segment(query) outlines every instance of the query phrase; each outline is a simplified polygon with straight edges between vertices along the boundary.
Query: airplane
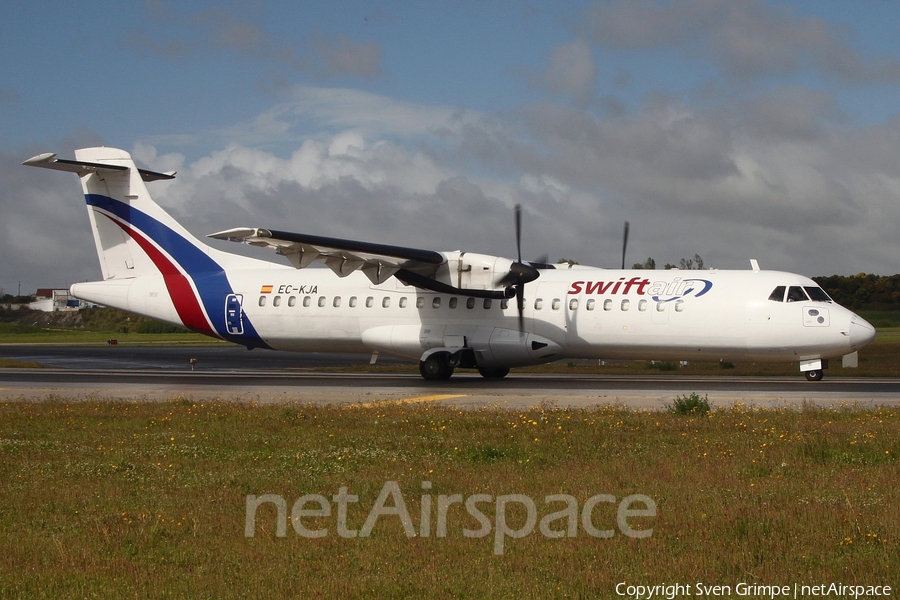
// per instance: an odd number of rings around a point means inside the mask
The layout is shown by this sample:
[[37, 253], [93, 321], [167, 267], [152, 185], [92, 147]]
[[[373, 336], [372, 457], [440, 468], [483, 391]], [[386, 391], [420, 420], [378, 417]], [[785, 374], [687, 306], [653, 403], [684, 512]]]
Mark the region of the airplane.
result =
[[[135, 313], [248, 347], [296, 351], [385, 353], [418, 361], [422, 378], [438, 381], [449, 379], [457, 368], [475, 368], [486, 379], [504, 378], [511, 369], [566, 359], [596, 359], [796, 362], [809, 381], [821, 380], [829, 359], [845, 357], [845, 364], [854, 365], [860, 349], [875, 339], [875, 329], [861, 317], [834, 302], [814, 280], [792, 273], [761, 270], [754, 259], [749, 270], [664, 271], [623, 269], [616, 270], [521, 260], [521, 209], [515, 210], [517, 260], [464, 251], [437, 251], [296, 233], [261, 227], [238, 227], [206, 236], [266, 248], [287, 259], [286, 265], [214, 249], [191, 234], [151, 198], [145, 182], [174, 179], [175, 173], [160, 173], [138, 168], [128, 152], [101, 146], [76, 150], [74, 161], [49, 152], [24, 161], [24, 165], [76, 173], [80, 177], [103, 279], [71, 285], [73, 297]], [[307, 267], [321, 263], [329, 269]]]

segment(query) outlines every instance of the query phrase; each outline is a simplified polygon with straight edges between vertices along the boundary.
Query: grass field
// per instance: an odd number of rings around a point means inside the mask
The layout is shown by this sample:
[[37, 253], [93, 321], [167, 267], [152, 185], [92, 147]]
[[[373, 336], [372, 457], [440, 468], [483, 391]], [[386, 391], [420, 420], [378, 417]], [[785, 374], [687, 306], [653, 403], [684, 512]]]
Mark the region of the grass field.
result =
[[136, 344], [167, 344], [171, 345], [190, 344], [221, 344], [226, 343], [200, 334], [192, 333], [150, 333], [95, 331], [81, 329], [59, 328], [44, 328], [8, 323], [0, 323], [0, 343], [11, 344], [106, 344], [109, 340], [114, 339], [119, 343]]
[[[592, 410], [462, 411], [432, 405], [315, 407], [299, 404], [278, 406], [175, 400], [163, 403], [72, 402], [51, 398], [43, 403], [0, 403], [0, 597], [149, 597], [194, 598], [342, 597], [583, 598], [614, 597], [617, 583], [649, 585], [683, 583], [730, 586], [735, 597], [738, 583], [765, 585], [821, 584], [900, 585], [900, 487], [897, 482], [900, 447], [900, 409], [852, 409], [757, 410], [742, 406], [686, 415], [627, 411], [609, 406]], [[254, 537], [246, 537], [248, 494], [282, 496], [288, 511], [301, 495], [320, 494], [331, 510], [330, 516], [297, 516], [297, 529], [328, 530], [316, 539], [299, 535], [289, 521], [285, 537], [278, 537], [275, 505], [263, 504], [256, 513]], [[369, 536], [341, 537], [335, 496], [344, 486], [359, 502], [346, 504], [346, 529], [361, 530], [386, 483], [394, 480], [416, 535], [408, 538], [399, 516], [388, 514], [398, 498], [389, 496]], [[647, 496], [656, 504], [655, 516], [626, 516], [626, 527], [649, 537], [628, 537], [617, 519], [617, 504], [634, 493]], [[501, 518], [497, 498], [520, 493], [535, 502], [537, 523], [528, 533], [526, 502], [508, 502]], [[475, 503], [491, 530], [483, 537], [464, 536], [485, 526], [460, 503], [445, 505], [456, 494]], [[582, 514], [588, 499], [597, 496], [586, 525], [613, 533], [609, 538], [589, 536]], [[555, 493], [572, 496], [577, 512], [553, 516], [568, 505], [544, 500]], [[523, 536], [501, 536], [502, 553], [497, 553], [497, 526], [505, 521], [508, 530]], [[437, 534], [442, 501], [447, 535]], [[431, 523], [422, 528], [423, 503]], [[307, 501], [300, 510], [320, 507]]]

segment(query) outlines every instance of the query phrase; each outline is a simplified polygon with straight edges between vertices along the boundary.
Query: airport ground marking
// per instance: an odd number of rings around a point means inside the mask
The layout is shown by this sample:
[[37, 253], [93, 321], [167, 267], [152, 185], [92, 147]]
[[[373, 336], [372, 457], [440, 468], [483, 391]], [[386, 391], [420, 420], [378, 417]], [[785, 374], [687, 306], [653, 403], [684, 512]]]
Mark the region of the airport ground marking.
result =
[[370, 402], [354, 404], [352, 406], [360, 408], [369, 408], [377, 406], [396, 405], [435, 402], [468, 396], [468, 394], [431, 394], [433, 395], [418, 396], [409, 398], [381, 400]]

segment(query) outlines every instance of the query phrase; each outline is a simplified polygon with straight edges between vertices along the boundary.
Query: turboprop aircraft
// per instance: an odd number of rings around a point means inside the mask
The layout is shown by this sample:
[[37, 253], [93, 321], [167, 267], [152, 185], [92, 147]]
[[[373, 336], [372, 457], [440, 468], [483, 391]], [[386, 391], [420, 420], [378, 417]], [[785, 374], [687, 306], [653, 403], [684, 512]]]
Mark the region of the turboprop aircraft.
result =
[[[857, 351], [875, 338], [874, 327], [834, 301], [811, 279], [791, 273], [760, 270], [755, 260], [747, 271], [613, 270], [522, 261], [520, 249], [517, 260], [463, 251], [444, 252], [302, 234], [258, 227], [239, 227], [207, 236], [267, 248], [284, 257], [288, 264], [278, 264], [218, 250], [199, 241], [150, 198], [145, 182], [174, 179], [174, 174], [139, 169], [124, 150], [101, 147], [76, 150], [74, 160], [59, 159], [52, 153], [37, 155], [22, 164], [76, 173], [80, 177], [103, 277], [100, 281], [73, 284], [70, 292], [78, 298], [153, 318], [248, 347], [295, 351], [381, 352], [417, 360], [424, 379], [445, 380], [458, 368], [475, 368], [486, 378], [502, 378], [513, 368], [566, 359], [617, 359], [796, 362], [809, 380], [820, 380], [829, 359], [847, 355], [852, 363]], [[517, 247], [521, 247], [521, 210], [515, 212]], [[309, 267], [321, 262], [329, 269]]]

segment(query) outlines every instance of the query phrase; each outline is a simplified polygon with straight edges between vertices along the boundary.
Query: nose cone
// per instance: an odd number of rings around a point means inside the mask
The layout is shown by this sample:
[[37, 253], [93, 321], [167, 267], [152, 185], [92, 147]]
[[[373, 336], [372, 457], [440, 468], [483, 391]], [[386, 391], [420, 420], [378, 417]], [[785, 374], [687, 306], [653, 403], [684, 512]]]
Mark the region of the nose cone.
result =
[[853, 313], [851, 319], [849, 329], [850, 344], [853, 349], [857, 350], [867, 345], [873, 341], [876, 333], [874, 327], [864, 319]]

